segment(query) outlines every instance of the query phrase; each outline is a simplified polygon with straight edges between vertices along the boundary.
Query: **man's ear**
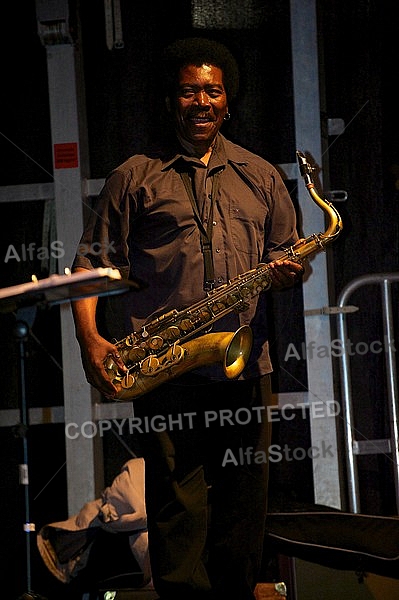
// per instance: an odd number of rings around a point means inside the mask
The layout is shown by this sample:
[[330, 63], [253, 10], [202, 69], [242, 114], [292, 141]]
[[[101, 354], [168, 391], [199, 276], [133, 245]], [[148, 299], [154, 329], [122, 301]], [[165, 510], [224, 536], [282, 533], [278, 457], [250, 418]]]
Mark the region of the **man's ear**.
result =
[[168, 95], [165, 99], [165, 103], [167, 111], [170, 113], [171, 111], [171, 105], [170, 98]]

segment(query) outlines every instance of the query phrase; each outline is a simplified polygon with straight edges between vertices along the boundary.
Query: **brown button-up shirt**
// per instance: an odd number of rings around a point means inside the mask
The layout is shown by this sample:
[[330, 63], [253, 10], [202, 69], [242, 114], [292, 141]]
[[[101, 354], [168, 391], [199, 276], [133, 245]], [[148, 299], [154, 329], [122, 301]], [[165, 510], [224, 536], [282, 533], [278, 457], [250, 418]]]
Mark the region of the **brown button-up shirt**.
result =
[[[206, 228], [211, 204], [214, 175], [218, 173], [219, 182], [213, 203], [212, 226], [212, 250], [215, 286], [226, 284], [233, 278], [255, 267], [261, 262], [268, 262], [280, 256], [282, 251], [297, 240], [295, 211], [287, 190], [277, 170], [264, 159], [229, 141], [220, 134], [207, 167], [199, 160], [185, 155], [181, 150], [172, 156], [161, 151], [151, 154], [134, 155], [109, 175], [92, 211], [74, 262], [74, 267], [93, 268], [102, 266], [120, 269], [123, 277], [142, 280], [148, 285], [142, 290], [128, 295], [126, 334], [139, 330], [144, 323], [173, 309], [186, 308], [206, 296], [204, 289], [204, 262], [201, 250], [201, 235], [190, 198], [181, 176], [181, 170], [190, 171], [199, 211]], [[254, 336], [253, 351], [245, 373], [248, 377], [271, 372], [267, 341], [266, 292], [252, 300], [249, 309], [238, 314], [231, 313], [213, 324], [213, 331], [234, 331], [242, 324], [251, 324]], [[213, 376], [219, 369], [203, 368], [204, 372]]]

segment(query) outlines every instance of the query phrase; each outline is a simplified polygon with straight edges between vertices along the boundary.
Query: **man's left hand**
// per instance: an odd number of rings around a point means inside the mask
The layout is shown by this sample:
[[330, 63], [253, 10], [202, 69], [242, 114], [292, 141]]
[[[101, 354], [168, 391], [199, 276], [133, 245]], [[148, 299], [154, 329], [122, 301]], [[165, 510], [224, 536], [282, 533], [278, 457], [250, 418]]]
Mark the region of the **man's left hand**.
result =
[[270, 273], [272, 281], [271, 286], [271, 290], [280, 290], [291, 286], [298, 282], [304, 273], [304, 268], [302, 264], [287, 260], [275, 260], [268, 265], [271, 267]]

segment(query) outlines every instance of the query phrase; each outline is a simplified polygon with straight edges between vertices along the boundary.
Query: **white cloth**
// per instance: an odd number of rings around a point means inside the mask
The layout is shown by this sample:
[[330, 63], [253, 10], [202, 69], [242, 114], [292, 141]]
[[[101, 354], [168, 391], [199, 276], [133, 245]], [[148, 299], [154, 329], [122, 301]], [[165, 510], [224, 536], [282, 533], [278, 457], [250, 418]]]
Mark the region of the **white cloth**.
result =
[[140, 458], [134, 458], [125, 463], [120, 472], [109, 487], [105, 488], [100, 498], [86, 503], [77, 514], [64, 521], [52, 523], [41, 528], [37, 537], [37, 543], [40, 554], [46, 565], [53, 575], [63, 582], [68, 583], [86, 566], [91, 548], [95, 538], [95, 532], [100, 530], [129, 533], [129, 544], [134, 557], [143, 573], [143, 586], [151, 581], [151, 574], [148, 547], [148, 539], [145, 497], [145, 473], [144, 460]]

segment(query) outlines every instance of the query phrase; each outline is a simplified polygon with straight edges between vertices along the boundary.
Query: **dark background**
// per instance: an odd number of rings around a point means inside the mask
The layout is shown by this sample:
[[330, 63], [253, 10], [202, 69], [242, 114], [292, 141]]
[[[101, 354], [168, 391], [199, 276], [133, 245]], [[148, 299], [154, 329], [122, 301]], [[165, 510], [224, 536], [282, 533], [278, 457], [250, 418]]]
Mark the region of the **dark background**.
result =
[[[150, 74], [160, 49], [175, 38], [190, 35], [207, 35], [226, 43], [238, 59], [242, 75], [240, 95], [225, 135], [276, 164], [295, 162], [289, 0], [253, 1], [250, 10], [240, 0], [218, 2], [230, 26], [223, 29], [193, 29], [191, 18], [191, 2], [140, 3], [121, 0], [124, 48], [109, 51], [105, 43], [103, 3], [71, 3], [71, 29], [77, 44], [81, 25], [81, 49], [83, 58], [90, 155], [90, 178], [103, 178], [111, 168], [144, 147], [152, 130], [158, 126], [159, 93]], [[329, 188], [347, 190], [348, 201], [337, 206], [344, 222], [343, 233], [330, 249], [332, 304], [347, 283], [364, 274], [398, 271], [399, 233], [399, 114], [396, 95], [399, 7], [395, 2], [326, 0], [318, 3], [322, 112], [320, 116], [324, 133], [327, 118], [342, 118], [347, 126], [343, 135], [322, 139], [327, 150], [324, 179]], [[46, 53], [38, 37], [34, 0], [12, 3], [1, 25], [2, 86], [0, 143], [1, 155], [0, 186], [52, 182], [52, 150], [48, 99]], [[33, 426], [28, 433], [31, 466], [32, 512], [38, 528], [46, 523], [67, 518], [63, 425]], [[18, 431], [1, 428], [0, 482], [2, 513], [1, 576], [15, 587], [15, 596], [24, 589], [24, 538], [22, 531], [24, 500], [17, 480], [22, 444]], [[55, 308], [37, 315], [28, 344], [27, 378], [29, 406], [61, 406], [63, 399], [60, 361], [59, 316]], [[2, 287], [29, 281], [33, 273], [42, 278], [48, 276], [48, 266], [37, 260], [3, 260], [11, 243], [17, 250], [33, 241], [41, 246], [44, 203], [39, 201], [1, 204], [0, 266]], [[352, 372], [357, 427], [367, 439], [388, 437], [385, 373], [382, 355], [354, 356]], [[302, 391], [306, 385], [306, 361], [290, 360], [279, 369], [288, 341], [303, 339], [301, 289], [296, 287], [273, 301], [274, 327], [271, 341], [276, 371], [274, 382], [276, 391]], [[368, 456], [359, 461], [363, 511], [373, 514], [392, 514], [396, 512], [390, 456]], [[1, 338], [1, 410], [19, 407], [18, 376], [18, 352], [13, 331], [15, 315], [0, 315]], [[381, 338], [381, 306], [367, 287], [351, 299], [360, 309], [351, 319], [350, 340], [369, 343]], [[310, 465], [297, 463], [295, 468], [281, 465], [273, 475], [276, 486], [290, 497], [312, 502], [312, 477]], [[52, 579], [34, 553], [34, 586], [51, 599], [61, 599], [67, 592]], [[300, 430], [283, 424], [274, 431], [278, 440], [290, 439], [295, 447], [309, 445], [308, 425], [302, 420]], [[107, 458], [106, 471], [108, 483], [125, 457], [122, 447], [113, 439], [105, 440]], [[320, 115], [309, 115], [309, 129], [315, 126]], [[296, 182], [286, 182], [296, 202]], [[397, 327], [397, 290], [394, 290], [394, 319]]]

